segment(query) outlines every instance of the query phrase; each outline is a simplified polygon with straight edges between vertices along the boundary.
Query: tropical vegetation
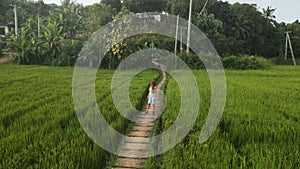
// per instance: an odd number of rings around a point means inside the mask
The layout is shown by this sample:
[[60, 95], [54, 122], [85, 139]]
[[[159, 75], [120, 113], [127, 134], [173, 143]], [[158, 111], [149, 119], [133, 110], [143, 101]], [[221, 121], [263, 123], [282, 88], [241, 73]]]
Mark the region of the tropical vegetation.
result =
[[[125, 0], [121, 2], [120, 0], [102, 0], [101, 2], [86, 6], [81, 5], [68, 0], [63, 1], [62, 5], [50, 4], [46, 4], [41, 0], [37, 1], [15, 0], [13, 1], [3, 0], [0, 6], [0, 24], [5, 25], [9, 25], [12, 31], [5, 40], [7, 43], [1, 48], [16, 53], [16, 62], [20, 64], [33, 64], [70, 66], [74, 64], [80, 50], [84, 43], [92, 33], [113, 20], [128, 14], [143, 12], [157, 12], [161, 13], [162, 11], [188, 19], [188, 11], [189, 1], [183, 0], [164, 0], [160, 1], [154, 0]], [[206, 0], [193, 0], [192, 23], [202, 30], [212, 42], [220, 56], [224, 57], [233, 55], [238, 56], [259, 56], [270, 59], [282, 60], [284, 55], [285, 41], [285, 31], [292, 31], [291, 35], [291, 39], [294, 49], [295, 57], [299, 59], [300, 47], [299, 39], [300, 33], [300, 22], [297, 20], [292, 23], [277, 22], [274, 13], [276, 9], [269, 7], [265, 9], [259, 10], [257, 6], [253, 4], [242, 4], [238, 3], [232, 4], [223, 1], [211, 0], [207, 3], [205, 10], [202, 10]], [[123, 59], [134, 51], [150, 47], [149, 44], [153, 43], [156, 48], [163, 49], [174, 52], [174, 39], [150, 34], [127, 39], [126, 48], [122, 47], [114, 52], [112, 49], [107, 55], [112, 63], [108, 63], [103, 67], [116, 68], [119, 62], [118, 59]], [[14, 20], [13, 7], [8, 6], [11, 4], [16, 4], [18, 13], [19, 33], [17, 39], [13, 34], [13, 26]], [[184, 52], [185, 46], [181, 47], [178, 46], [178, 50]]]

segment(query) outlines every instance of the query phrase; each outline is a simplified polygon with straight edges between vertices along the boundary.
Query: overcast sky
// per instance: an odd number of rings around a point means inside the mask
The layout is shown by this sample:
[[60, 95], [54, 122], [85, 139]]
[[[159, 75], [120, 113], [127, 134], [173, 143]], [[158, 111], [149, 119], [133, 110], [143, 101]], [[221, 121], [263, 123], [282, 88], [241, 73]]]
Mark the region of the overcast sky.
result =
[[261, 12], [263, 7], [264, 8], [266, 9], [269, 6], [273, 7], [271, 8], [276, 8], [276, 10], [274, 13], [278, 22], [282, 22], [291, 23], [298, 19], [300, 22], [300, 1], [298, 0], [228, 0], [228, 2], [233, 3], [237, 2], [242, 3], [257, 4], [258, 7]]
[[[269, 6], [273, 7], [271, 8], [276, 8], [276, 10], [274, 13], [278, 22], [282, 22], [291, 23], [298, 19], [299, 21], [300, 19], [300, 0], [227, 0], [228, 2], [233, 3], [237, 2], [242, 3], [257, 4], [259, 10], [262, 10], [262, 8], [266, 8]], [[86, 5], [89, 5], [100, 2], [100, 0], [72, 0], [75, 2]], [[45, 3], [55, 3], [59, 5], [60, 5], [61, 0], [44, 0]]]

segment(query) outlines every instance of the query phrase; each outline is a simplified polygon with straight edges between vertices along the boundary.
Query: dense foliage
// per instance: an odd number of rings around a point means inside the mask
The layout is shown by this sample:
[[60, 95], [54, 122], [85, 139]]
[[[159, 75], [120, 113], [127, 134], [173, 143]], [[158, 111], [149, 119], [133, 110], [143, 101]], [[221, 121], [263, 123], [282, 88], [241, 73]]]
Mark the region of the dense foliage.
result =
[[[88, 6], [84, 6], [76, 4], [69, 0], [64, 0], [61, 6], [53, 4], [48, 5], [41, 0], [37, 2], [20, 0], [3, 0], [0, 6], [0, 25], [9, 25], [13, 35], [14, 21], [13, 7], [8, 4], [17, 4], [18, 18], [20, 40], [13, 36], [8, 38], [10, 50], [17, 53], [16, 57], [17, 62], [21, 64], [67, 65], [73, 65], [82, 44], [87, 40], [90, 35], [104, 25], [110, 22], [114, 19], [131, 13], [142, 12], [160, 12], [162, 11], [188, 19], [188, 13], [189, 1], [185, 0], [165, 0], [161, 1], [153, 0], [124, 0], [122, 4], [120, 0], [104, 0], [99, 3]], [[300, 47], [300, 24], [298, 20], [293, 23], [279, 23], [275, 20], [274, 11], [277, 10], [270, 7], [261, 11], [254, 5], [237, 3], [233, 4], [224, 1], [210, 0], [207, 5], [204, 11], [201, 10], [206, 0], [193, 0], [192, 22], [204, 32], [210, 39], [221, 56], [239, 55], [248, 55], [261, 56], [269, 58], [278, 57], [282, 58], [284, 54], [285, 38], [284, 31], [292, 31], [291, 38], [295, 55], [299, 59]], [[135, 38], [129, 42], [125, 48], [118, 49], [118, 54], [112, 51], [106, 56], [114, 60], [113, 58], [125, 58], [131, 51], [135, 51], [136, 45], [131, 43], [141, 41], [140, 38], [145, 40], [149, 45], [152, 41], [160, 41], [155, 47], [168, 50], [172, 52], [174, 47], [164, 45], [171, 41], [168, 39], [158, 39], [161, 37], [154, 38], [149, 35], [144, 35]], [[116, 67], [118, 62], [108, 63], [104, 67], [112, 68]], [[37, 22], [39, 18], [41, 27], [38, 29]], [[69, 54], [63, 51], [74, 49]], [[52, 49], [46, 47], [50, 44]], [[178, 50], [183, 49], [178, 46]]]

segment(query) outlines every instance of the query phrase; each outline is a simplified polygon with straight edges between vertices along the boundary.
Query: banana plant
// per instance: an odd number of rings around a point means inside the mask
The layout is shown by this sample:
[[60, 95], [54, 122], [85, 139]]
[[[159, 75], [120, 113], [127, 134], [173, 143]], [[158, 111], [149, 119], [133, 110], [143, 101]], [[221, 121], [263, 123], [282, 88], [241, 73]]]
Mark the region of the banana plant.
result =
[[30, 60], [30, 50], [31, 52], [30, 45], [31, 45], [28, 39], [29, 33], [29, 29], [25, 27], [24, 27], [19, 31], [19, 35], [18, 36], [12, 35], [8, 40], [8, 46], [10, 51], [16, 53], [15, 55], [15, 59], [18, 64], [29, 64]]
[[60, 53], [65, 35], [65, 33], [63, 33], [63, 28], [62, 26], [58, 26], [57, 21], [52, 20], [49, 18], [47, 26], [43, 26], [42, 29], [43, 30], [42, 45], [43, 53], [45, 64], [50, 65], [52, 61], [58, 58]]

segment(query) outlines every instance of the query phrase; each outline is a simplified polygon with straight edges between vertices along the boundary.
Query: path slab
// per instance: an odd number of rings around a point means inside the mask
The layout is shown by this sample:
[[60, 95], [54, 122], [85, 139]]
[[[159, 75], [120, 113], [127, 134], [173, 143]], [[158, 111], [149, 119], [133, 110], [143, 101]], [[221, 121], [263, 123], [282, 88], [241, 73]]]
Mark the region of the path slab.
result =
[[145, 151], [149, 150], [148, 145], [149, 147], [149, 144], [141, 143], [125, 143], [122, 147], [122, 149], [126, 150], [124, 149], [132, 150]]
[[124, 167], [137, 168], [144, 166], [146, 164], [146, 160], [144, 159], [139, 159], [123, 158], [118, 158], [116, 162], [115, 166], [120, 166], [124, 168]]
[[136, 120], [136, 123], [150, 123], [154, 121], [154, 119], [152, 119], [140, 118]]
[[[147, 118], [140, 117], [135, 120], [137, 121], [141, 121], [148, 122], [152, 122], [156, 119], [154, 117], [148, 118]], [[151, 114], [152, 114], [152, 113], [151, 112]], [[154, 116], [154, 115], [153, 114], [153, 116]]]
[[153, 127], [154, 125], [154, 123], [152, 122], [148, 122], [150, 123], [135, 123], [134, 126], [139, 126], [148, 127], [146, 126], [150, 127]]
[[148, 137], [152, 134], [151, 133], [150, 131], [131, 131], [128, 135], [128, 136], [133, 137]]
[[139, 115], [141, 116], [139, 117], [148, 118], [153, 118], [153, 112], [152, 114], [153, 110], [151, 110], [146, 114]]
[[132, 131], [152, 131], [153, 129], [153, 127], [149, 126], [133, 126], [132, 129]]
[[155, 114], [154, 116], [152, 112], [149, 113], [152, 115], [141, 115], [137, 120], [143, 119], [150, 120], [154, 121], [155, 119]]
[[126, 137], [128, 138], [124, 141], [127, 143], [127, 142], [136, 143], [149, 143], [150, 142], [150, 138], [140, 137]]
[[148, 153], [144, 151], [130, 150], [123, 150], [119, 152], [118, 155], [118, 156], [122, 157], [137, 158], [146, 158]]

